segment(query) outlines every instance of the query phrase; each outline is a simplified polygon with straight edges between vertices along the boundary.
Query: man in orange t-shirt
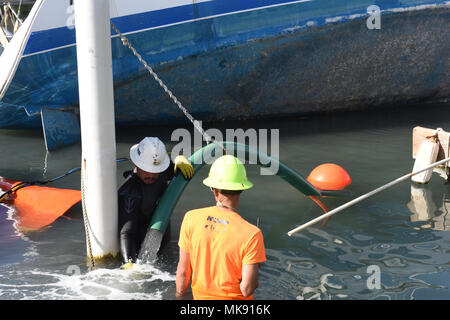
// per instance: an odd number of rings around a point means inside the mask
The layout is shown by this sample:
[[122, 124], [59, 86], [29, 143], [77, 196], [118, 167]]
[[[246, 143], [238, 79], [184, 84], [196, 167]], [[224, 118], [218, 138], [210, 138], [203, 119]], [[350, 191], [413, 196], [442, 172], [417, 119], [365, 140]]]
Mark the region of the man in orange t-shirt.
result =
[[251, 188], [253, 184], [247, 180], [245, 168], [239, 160], [232, 156], [226, 155], [218, 159], [213, 163], [208, 177], [202, 182], [214, 192], [216, 206], [209, 207], [190, 211], [185, 214], [181, 227], [179, 240], [180, 254], [176, 279], [177, 298], [183, 297], [187, 291], [192, 276], [192, 291], [194, 299], [204, 300], [209, 299], [253, 299], [253, 294], [258, 285], [258, 273], [261, 263], [266, 260], [262, 233], [260, 229], [244, 220], [237, 212], [240, 195], [243, 190]]

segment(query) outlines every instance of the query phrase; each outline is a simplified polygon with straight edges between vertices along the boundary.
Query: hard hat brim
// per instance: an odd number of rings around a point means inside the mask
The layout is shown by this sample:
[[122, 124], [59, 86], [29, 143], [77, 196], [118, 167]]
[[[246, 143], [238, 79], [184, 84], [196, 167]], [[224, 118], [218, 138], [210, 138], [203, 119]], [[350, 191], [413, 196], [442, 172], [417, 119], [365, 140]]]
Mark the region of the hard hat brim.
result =
[[214, 179], [210, 178], [212, 177], [208, 177], [203, 180], [203, 184], [204, 184], [209, 187], [216, 188], [214, 189], [227, 190], [233, 191], [240, 190], [245, 190], [249, 189], [253, 187], [253, 183], [247, 180], [242, 183], [232, 182], [219, 182]]
[[170, 163], [170, 158], [171, 157], [167, 156], [164, 161], [156, 165], [152, 163], [147, 163], [143, 162], [141, 156], [140, 158], [137, 151], [139, 144], [136, 144], [130, 148], [130, 157], [135, 166], [139, 168], [144, 171], [152, 173], [161, 173], [165, 171], [169, 167]]

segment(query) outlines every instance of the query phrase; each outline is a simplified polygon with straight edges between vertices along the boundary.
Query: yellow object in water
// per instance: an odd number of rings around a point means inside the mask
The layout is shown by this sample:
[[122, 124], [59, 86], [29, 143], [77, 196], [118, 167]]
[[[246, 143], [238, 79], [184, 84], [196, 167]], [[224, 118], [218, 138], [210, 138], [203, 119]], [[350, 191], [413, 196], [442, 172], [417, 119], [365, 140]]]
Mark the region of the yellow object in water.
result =
[[128, 270], [132, 269], [134, 267], [134, 263], [130, 262], [126, 263], [121, 266], [121, 269]]

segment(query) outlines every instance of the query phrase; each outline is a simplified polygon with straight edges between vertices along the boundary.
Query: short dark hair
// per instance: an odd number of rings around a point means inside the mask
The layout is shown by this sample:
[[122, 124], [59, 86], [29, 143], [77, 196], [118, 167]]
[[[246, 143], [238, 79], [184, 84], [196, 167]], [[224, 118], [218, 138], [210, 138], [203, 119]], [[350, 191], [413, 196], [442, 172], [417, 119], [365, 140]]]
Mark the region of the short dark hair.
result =
[[241, 194], [243, 190], [226, 190], [214, 188], [215, 189], [220, 193], [224, 195], [236, 195]]

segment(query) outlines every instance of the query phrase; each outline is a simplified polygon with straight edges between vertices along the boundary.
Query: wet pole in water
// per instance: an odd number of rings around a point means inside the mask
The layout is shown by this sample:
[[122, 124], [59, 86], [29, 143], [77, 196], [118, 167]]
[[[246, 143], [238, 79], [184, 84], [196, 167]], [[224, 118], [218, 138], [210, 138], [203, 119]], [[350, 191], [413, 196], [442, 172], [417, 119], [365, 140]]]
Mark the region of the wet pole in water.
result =
[[114, 109], [113, 86], [109, 0], [79, 0], [74, 2], [76, 32], [81, 134], [82, 146], [82, 178], [83, 206], [87, 215], [87, 256], [95, 261], [118, 254], [118, 207], [117, 200], [115, 124]]
[[359, 197], [336, 208], [292, 230], [287, 233], [290, 236], [295, 233], [300, 231], [316, 223], [341, 211], [369, 197], [398, 183], [418, 174], [435, 167], [436, 166], [441, 165], [445, 163], [450, 161], [450, 157], [434, 163], [426, 167], [414, 172], [409, 173], [395, 180]]

